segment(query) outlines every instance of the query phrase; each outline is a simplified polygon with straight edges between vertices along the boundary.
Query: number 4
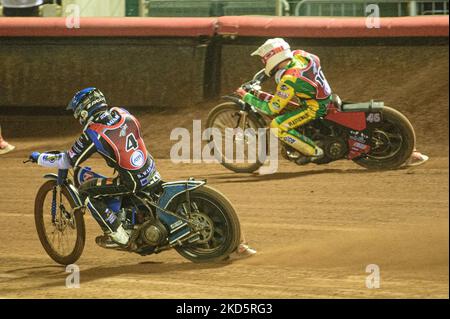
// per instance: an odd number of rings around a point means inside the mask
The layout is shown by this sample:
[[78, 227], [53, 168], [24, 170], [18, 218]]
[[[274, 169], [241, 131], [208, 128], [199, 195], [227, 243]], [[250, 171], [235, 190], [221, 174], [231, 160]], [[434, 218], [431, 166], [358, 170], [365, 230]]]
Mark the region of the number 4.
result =
[[135, 137], [133, 133], [132, 133], [128, 135], [126, 139], [126, 151], [129, 152], [131, 150], [136, 150], [138, 147], [138, 142]]

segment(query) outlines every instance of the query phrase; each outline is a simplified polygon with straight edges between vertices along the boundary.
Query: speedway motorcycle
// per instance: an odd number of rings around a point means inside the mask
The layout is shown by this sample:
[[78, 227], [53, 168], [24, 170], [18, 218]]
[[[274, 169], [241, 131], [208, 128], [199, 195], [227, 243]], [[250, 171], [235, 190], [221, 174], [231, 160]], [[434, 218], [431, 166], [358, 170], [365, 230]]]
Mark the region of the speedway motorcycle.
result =
[[[240, 238], [240, 224], [234, 208], [226, 197], [206, 184], [205, 180], [190, 180], [163, 183], [159, 191], [148, 192], [145, 188], [136, 194], [119, 196], [103, 197], [106, 203], [122, 222], [124, 228], [130, 235], [129, 245], [116, 249], [130, 252], [145, 256], [173, 249], [192, 262], [217, 262], [225, 259], [237, 248]], [[73, 264], [78, 260], [84, 250], [86, 233], [84, 218], [86, 208], [79, 198], [78, 186], [90, 178], [103, 178], [88, 167], [77, 167], [73, 170], [59, 170], [57, 174], [48, 174], [43, 177], [48, 180], [40, 187], [35, 200], [35, 224], [40, 241], [47, 254], [56, 262], [63, 265]]]
[[[372, 101], [365, 103], [344, 102], [334, 93], [332, 101], [328, 106], [327, 115], [298, 128], [298, 132], [310, 138], [324, 150], [324, 157], [313, 162], [320, 165], [343, 159], [351, 160], [362, 167], [373, 170], [384, 170], [395, 169], [403, 165], [412, 154], [415, 144], [415, 132], [409, 120], [398, 111], [379, 102]], [[210, 111], [207, 122], [207, 128], [217, 129], [225, 136], [224, 131], [228, 129], [242, 129], [241, 137], [237, 134], [232, 136], [232, 144], [243, 143], [263, 137], [255, 133], [262, 128], [268, 128], [273, 118], [263, 113], [245, 102], [236, 94], [223, 97], [226, 102], [219, 104]], [[227, 157], [225, 152], [216, 155], [224, 167], [238, 173], [251, 173], [259, 169], [264, 163], [266, 156], [257, 157], [261, 154], [268, 154], [269, 148], [267, 134], [261, 144], [266, 148], [263, 152], [259, 151], [257, 155], [246, 161], [235, 161], [231, 158]], [[240, 86], [248, 92], [256, 92], [263, 93], [267, 99], [273, 96], [261, 91], [261, 84], [266, 78], [264, 70], [260, 70], [252, 80]], [[288, 160], [302, 165], [306, 162], [301, 160], [302, 155], [282, 142], [281, 149], [281, 155]], [[291, 102], [283, 111], [287, 112], [299, 106], [295, 102]], [[222, 145], [216, 149], [223, 149]], [[210, 142], [215, 142], [211, 137]]]

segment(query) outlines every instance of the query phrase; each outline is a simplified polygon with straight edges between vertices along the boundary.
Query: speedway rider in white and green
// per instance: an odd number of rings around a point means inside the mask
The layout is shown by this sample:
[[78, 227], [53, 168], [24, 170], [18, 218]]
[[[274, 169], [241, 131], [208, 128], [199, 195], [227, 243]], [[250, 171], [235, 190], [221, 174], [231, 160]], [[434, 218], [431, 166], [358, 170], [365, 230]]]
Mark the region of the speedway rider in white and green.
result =
[[[272, 95], [257, 92], [251, 93], [239, 88], [238, 92], [244, 101], [271, 116], [276, 115], [270, 126], [275, 130], [277, 136], [280, 140], [305, 156], [308, 162], [323, 157], [323, 150], [307, 137], [300, 133], [295, 129], [313, 120], [326, 115], [327, 111], [327, 106], [331, 101], [331, 89], [322, 71], [320, 60], [317, 56], [302, 50], [291, 51], [289, 44], [282, 39], [277, 38], [268, 40], [251, 55], [260, 57], [265, 66], [265, 74], [270, 77], [275, 76], [275, 80], [278, 84], [276, 94]], [[294, 99], [298, 99], [299, 103], [295, 109], [279, 115]]]

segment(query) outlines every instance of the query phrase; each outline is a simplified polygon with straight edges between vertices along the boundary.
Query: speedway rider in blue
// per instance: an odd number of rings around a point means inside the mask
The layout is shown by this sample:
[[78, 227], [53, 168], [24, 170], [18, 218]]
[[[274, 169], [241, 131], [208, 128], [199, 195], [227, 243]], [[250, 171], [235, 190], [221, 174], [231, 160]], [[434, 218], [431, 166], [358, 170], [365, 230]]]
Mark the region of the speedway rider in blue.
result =
[[113, 168], [118, 172], [118, 176], [114, 178], [100, 178], [88, 180], [80, 186], [79, 190], [82, 201], [86, 204], [104, 232], [104, 236], [97, 236], [96, 243], [100, 246], [106, 248], [113, 248], [128, 245], [129, 235], [125, 230], [115, 214], [110, 210], [101, 198], [105, 196], [131, 194], [144, 188], [151, 190], [161, 184], [161, 178], [155, 167], [155, 162], [147, 151], [141, 135], [141, 127], [136, 118], [122, 108], [111, 108], [107, 105], [105, 97], [97, 88], [88, 88], [76, 93], [66, 109], [73, 111], [74, 116], [84, 128], [82, 134], [68, 151], [58, 154], [32, 152], [30, 156], [31, 160], [43, 166], [61, 169], [67, 169], [78, 166], [92, 155], [97, 152], [105, 159], [108, 166]]

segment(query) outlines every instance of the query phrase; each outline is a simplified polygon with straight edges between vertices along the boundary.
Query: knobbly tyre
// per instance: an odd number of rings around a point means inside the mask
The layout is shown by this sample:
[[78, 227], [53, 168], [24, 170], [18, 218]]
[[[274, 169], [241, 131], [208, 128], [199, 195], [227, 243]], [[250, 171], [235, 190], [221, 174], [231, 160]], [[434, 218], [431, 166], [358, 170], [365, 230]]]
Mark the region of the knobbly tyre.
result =
[[[409, 120], [398, 111], [379, 102], [372, 101], [365, 103], [342, 102], [338, 95], [334, 94], [332, 101], [328, 106], [327, 115], [298, 128], [300, 133], [310, 138], [324, 150], [324, 156], [314, 163], [320, 165], [343, 159], [351, 160], [363, 167], [373, 170], [383, 170], [396, 169], [405, 163], [410, 157], [414, 149], [415, 141], [415, 132]], [[210, 111], [207, 122], [207, 127], [219, 129], [223, 136], [228, 136], [223, 132], [227, 129], [240, 129], [244, 132], [243, 139], [236, 134], [232, 135], [234, 145], [239, 141], [245, 143], [260, 138], [265, 138], [261, 145], [266, 145], [266, 150], [258, 150], [255, 161], [236, 162], [228, 158], [222, 153], [216, 155], [224, 167], [238, 173], [248, 173], [255, 172], [263, 165], [269, 151], [267, 135], [257, 136], [258, 129], [268, 128], [270, 122], [273, 118], [261, 112], [256, 108], [244, 102], [237, 94], [223, 97], [227, 101], [219, 104]], [[272, 95], [261, 91], [261, 83], [265, 78], [264, 69], [255, 75], [253, 79], [240, 87], [247, 91], [260, 92], [268, 97]], [[289, 146], [282, 142], [281, 153], [285, 159], [301, 165], [305, 165], [298, 153]], [[290, 102], [283, 112], [287, 112], [298, 106], [295, 102]], [[220, 151], [224, 147], [217, 147]], [[215, 142], [213, 138], [209, 142]]]
[[[112, 196], [104, 198], [108, 206], [118, 215], [130, 237], [129, 245], [114, 249], [126, 251], [145, 256], [162, 252], [173, 248], [184, 257], [196, 263], [223, 261], [239, 246], [240, 236], [240, 227], [238, 218], [232, 205], [223, 194], [206, 185], [206, 181], [191, 179], [185, 181], [169, 182], [163, 183], [161, 189], [153, 194], [147, 193], [145, 189], [135, 194], [116, 197]], [[86, 208], [80, 200], [78, 189], [79, 185], [89, 179], [103, 177], [87, 167], [77, 167], [73, 170], [59, 170], [57, 174], [48, 174], [43, 177], [48, 180], [39, 188], [35, 201], [35, 223], [40, 241], [48, 255], [56, 262], [63, 265], [74, 264], [82, 254], [85, 244], [85, 227], [84, 216]]]

